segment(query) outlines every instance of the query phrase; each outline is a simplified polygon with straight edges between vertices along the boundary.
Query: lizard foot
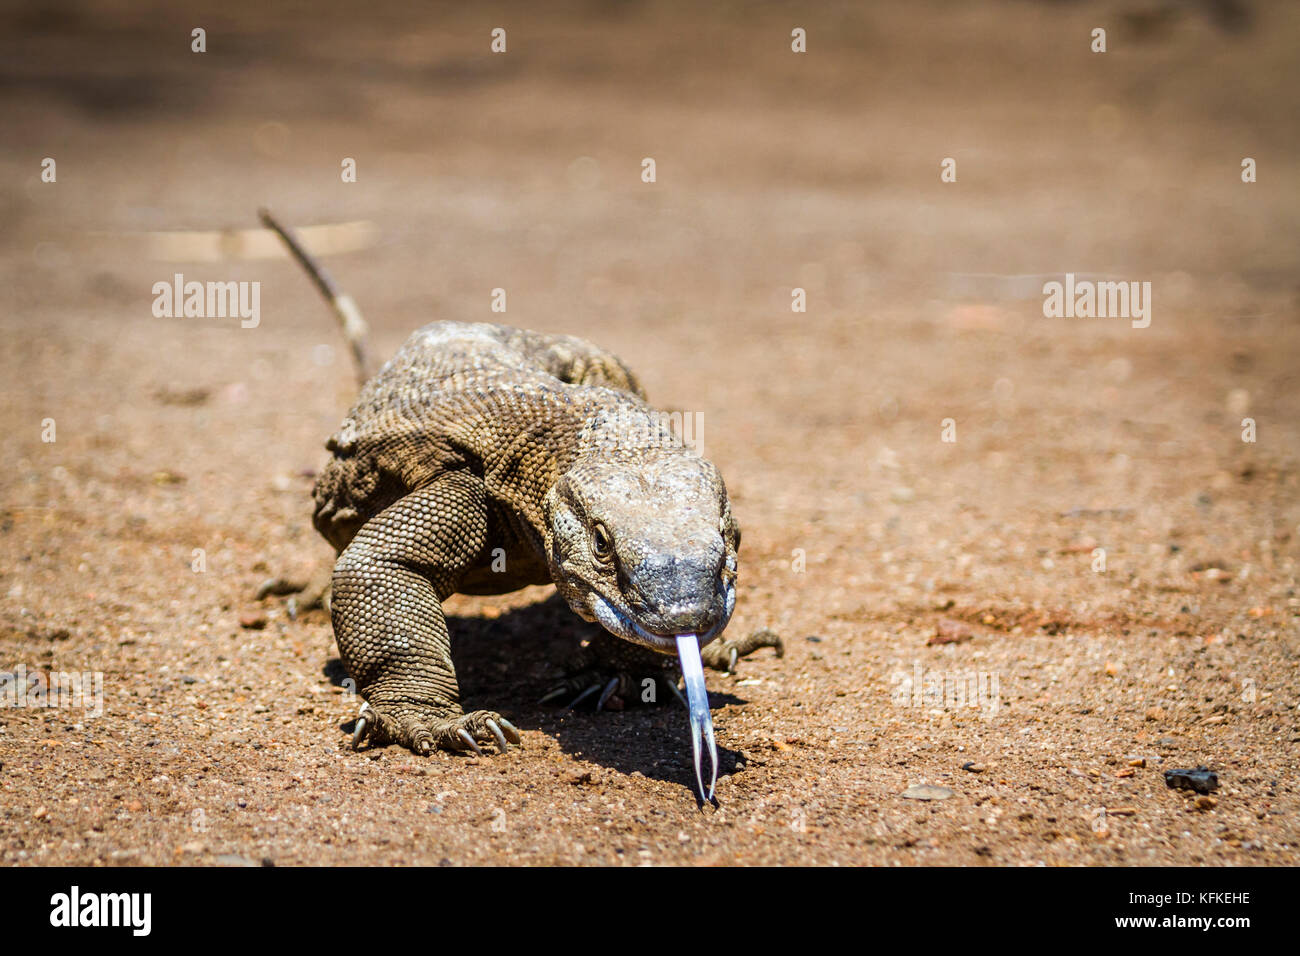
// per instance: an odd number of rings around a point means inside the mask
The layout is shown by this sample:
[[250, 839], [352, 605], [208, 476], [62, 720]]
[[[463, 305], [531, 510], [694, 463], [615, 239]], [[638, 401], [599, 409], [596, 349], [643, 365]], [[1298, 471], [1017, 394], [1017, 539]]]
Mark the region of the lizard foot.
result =
[[551, 686], [539, 703], [556, 703], [572, 710], [580, 704], [594, 705], [595, 710], [622, 710], [625, 706], [636, 703], [657, 703], [665, 692], [662, 685], [677, 682], [680, 673], [676, 658], [633, 645], [597, 629], [590, 637], [584, 640], [566, 663], [564, 676]]
[[[667, 690], [685, 705], [679, 686], [681, 677], [677, 659], [629, 645], [617, 638], [601, 633], [583, 642], [571, 661], [566, 677], [553, 684], [539, 703], [555, 703], [572, 710], [580, 704], [593, 704], [597, 711], [608, 709], [619, 710], [631, 703], [658, 703], [668, 698]], [[774, 631], [764, 628], [734, 639], [719, 638], [701, 650], [704, 667], [725, 672], [734, 671], [738, 660], [764, 647], [773, 647], [779, 657], [784, 655], [783, 641]]]
[[711, 669], [726, 672], [734, 671], [738, 660], [763, 647], [775, 648], [777, 657], [784, 657], [784, 645], [780, 636], [768, 628], [763, 628], [753, 632], [746, 637], [739, 637], [734, 640], [719, 638], [700, 650], [703, 665]]
[[480, 756], [484, 755], [479, 743], [494, 743], [501, 753], [508, 751], [510, 744], [521, 745], [521, 736], [513, 724], [496, 712], [483, 710], [448, 717], [429, 713], [430, 708], [414, 708], [407, 704], [395, 709], [392, 714], [376, 708], [368, 702], [361, 707], [352, 739], [352, 749], [357, 749], [364, 740], [375, 746], [393, 742], [425, 756], [436, 749], [454, 751], [471, 751]]
[[308, 580], [289, 579], [284, 577], [274, 577], [263, 581], [256, 592], [255, 599], [260, 601], [269, 596], [288, 596], [286, 606], [291, 619], [296, 619], [299, 613], [319, 609], [329, 611], [332, 577], [332, 570], [327, 567], [316, 573]]
[[615, 672], [592, 668], [578, 671], [559, 681], [540, 699], [539, 703], [558, 703], [571, 710], [586, 702], [594, 705], [594, 710], [621, 710], [631, 702], [656, 703], [662, 686], [676, 688], [677, 673], [661, 670], [640, 676], [624, 671]]

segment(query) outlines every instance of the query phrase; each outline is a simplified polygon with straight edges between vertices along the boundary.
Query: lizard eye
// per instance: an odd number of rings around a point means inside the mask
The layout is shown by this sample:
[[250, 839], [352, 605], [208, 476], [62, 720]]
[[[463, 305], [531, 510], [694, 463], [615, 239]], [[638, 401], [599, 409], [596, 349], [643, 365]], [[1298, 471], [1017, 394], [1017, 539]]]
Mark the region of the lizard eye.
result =
[[602, 562], [608, 562], [613, 556], [613, 547], [608, 533], [602, 523], [596, 523], [593, 535], [595, 557]]

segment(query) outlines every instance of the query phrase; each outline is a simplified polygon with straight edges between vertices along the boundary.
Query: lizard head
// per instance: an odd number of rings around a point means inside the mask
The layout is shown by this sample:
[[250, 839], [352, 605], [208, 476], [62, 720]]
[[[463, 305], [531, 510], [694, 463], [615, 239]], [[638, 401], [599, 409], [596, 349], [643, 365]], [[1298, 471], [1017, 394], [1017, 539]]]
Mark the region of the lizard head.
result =
[[547, 553], [552, 578], [571, 608], [585, 620], [598, 622], [613, 635], [667, 654], [678, 654], [677, 635], [696, 634], [702, 647], [724, 630], [735, 604], [735, 583], [740, 530], [731, 512], [725, 487], [716, 467], [705, 459], [679, 452], [639, 452], [579, 459], [556, 483], [546, 498]]

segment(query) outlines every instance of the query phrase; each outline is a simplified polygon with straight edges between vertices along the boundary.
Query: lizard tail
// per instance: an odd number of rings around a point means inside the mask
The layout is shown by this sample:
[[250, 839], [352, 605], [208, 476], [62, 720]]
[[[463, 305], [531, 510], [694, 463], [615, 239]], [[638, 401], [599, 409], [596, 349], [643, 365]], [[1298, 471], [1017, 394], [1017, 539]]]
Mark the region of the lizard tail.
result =
[[364, 385], [371, 375], [368, 351], [368, 326], [351, 296], [340, 292], [327, 272], [306, 250], [292, 231], [278, 222], [267, 209], [261, 208], [258, 214], [263, 225], [277, 234], [293, 256], [307, 272], [321, 293], [329, 302], [338, 320], [340, 328], [352, 355], [354, 369], [359, 385]]

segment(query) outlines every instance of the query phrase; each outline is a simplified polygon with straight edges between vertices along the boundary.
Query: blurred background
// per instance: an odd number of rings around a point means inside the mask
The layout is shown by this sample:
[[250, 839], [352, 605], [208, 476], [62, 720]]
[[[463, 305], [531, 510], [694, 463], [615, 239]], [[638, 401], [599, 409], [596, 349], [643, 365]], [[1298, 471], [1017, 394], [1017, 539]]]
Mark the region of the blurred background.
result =
[[[689, 3], [621, 2], [538, 4], [280, 3], [14, 2], [4, 5], [0, 68], [7, 258], [25, 269], [72, 269], [84, 283], [93, 266], [64, 245], [85, 232], [250, 228], [259, 202], [300, 224], [367, 219], [378, 224], [383, 249], [338, 267], [375, 317], [479, 306], [483, 287], [512, 282], [535, 308], [529, 318], [598, 310], [608, 322], [708, 309], [711, 322], [747, 322], [741, 313], [783, 305], [790, 285], [812, 286], [818, 314], [880, 314], [898, 292], [996, 294], [1006, 283], [962, 284], [952, 276], [1081, 272], [1166, 273], [1278, 289], [1294, 278], [1294, 244], [1281, 240], [1295, 221], [1296, 165], [1299, 14], [1291, 3], [1262, 0], [1142, 0], [780, 4], [717, 3], [705, 14]], [[59, 187], [43, 189], [38, 161], [49, 154], [59, 162]], [[1259, 162], [1259, 189], [1241, 188], [1240, 160]], [[112, 265], [128, 250], [109, 240], [89, 247]], [[656, 159], [659, 181], [649, 189], [639, 179], [643, 157]], [[939, 183], [939, 161], [957, 160], [956, 189]], [[507, 53], [490, 53], [490, 30], [507, 29]], [[341, 158], [357, 159], [357, 183], [340, 182]], [[791, 28], [807, 30], [807, 54], [791, 53]], [[207, 30], [207, 53], [191, 53], [192, 28]], [[1107, 53], [1092, 53], [1091, 30], [1107, 30]], [[376, 289], [402, 298], [377, 304]]]

